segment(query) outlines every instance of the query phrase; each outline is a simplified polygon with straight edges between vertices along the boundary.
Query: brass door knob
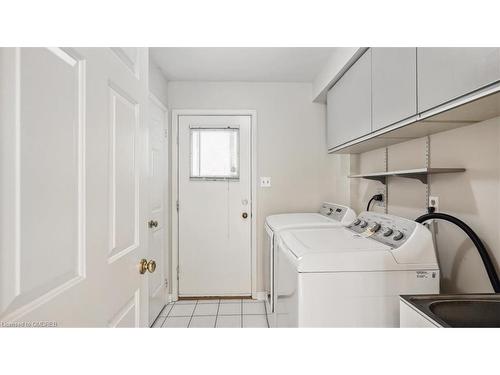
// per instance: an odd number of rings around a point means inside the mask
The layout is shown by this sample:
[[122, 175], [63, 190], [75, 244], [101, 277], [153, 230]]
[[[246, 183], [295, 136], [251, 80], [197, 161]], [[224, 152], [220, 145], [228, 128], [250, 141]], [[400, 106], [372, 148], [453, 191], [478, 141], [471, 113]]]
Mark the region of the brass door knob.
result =
[[153, 260], [148, 261], [147, 259], [141, 259], [141, 260], [139, 263], [139, 270], [140, 274], [145, 274], [147, 270], [148, 271], [151, 273], [155, 272], [156, 268], [156, 262]]
[[139, 263], [139, 270], [140, 274], [144, 274], [148, 269], [148, 263], [147, 259], [141, 259], [141, 261]]
[[148, 223], [149, 228], [154, 228], [158, 227], [158, 221], [152, 220], [151, 219]]
[[155, 272], [156, 268], [156, 262], [154, 260], [150, 260], [147, 264], [147, 270], [151, 273]]
[[245, 219], [248, 217], [248, 213], [247, 212], [243, 212], [242, 214], [242, 218]]

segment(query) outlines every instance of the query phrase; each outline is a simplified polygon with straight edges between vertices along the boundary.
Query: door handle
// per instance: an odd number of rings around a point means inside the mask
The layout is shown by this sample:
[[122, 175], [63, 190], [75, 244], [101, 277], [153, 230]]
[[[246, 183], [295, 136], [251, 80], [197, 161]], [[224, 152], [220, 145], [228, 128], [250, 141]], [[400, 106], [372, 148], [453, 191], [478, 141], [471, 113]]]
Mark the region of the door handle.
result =
[[156, 262], [154, 260], [150, 260], [147, 264], [147, 270], [151, 273], [155, 272], [156, 268]]
[[247, 212], [243, 212], [242, 214], [242, 218], [245, 219], [248, 217], [248, 213]]
[[139, 272], [141, 275], [145, 273], [147, 271], [147, 267], [148, 263], [147, 259], [141, 259], [141, 261], [139, 263]]
[[158, 221], [152, 220], [151, 219], [148, 223], [148, 227], [150, 228], [154, 228], [158, 227]]
[[141, 259], [141, 260], [139, 263], [139, 270], [140, 274], [145, 274], [147, 270], [148, 271], [151, 273], [155, 272], [156, 268], [156, 262], [153, 260], [148, 261], [147, 259]]

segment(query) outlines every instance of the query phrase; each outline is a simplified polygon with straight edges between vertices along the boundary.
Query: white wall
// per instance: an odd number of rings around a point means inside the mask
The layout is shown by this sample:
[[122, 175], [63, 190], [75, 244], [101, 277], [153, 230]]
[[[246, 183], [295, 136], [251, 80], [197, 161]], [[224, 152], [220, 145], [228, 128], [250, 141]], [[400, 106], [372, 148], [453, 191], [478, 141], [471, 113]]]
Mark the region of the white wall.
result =
[[168, 102], [167, 97], [167, 81], [160, 69], [150, 55], [149, 64], [149, 89], [151, 93], [153, 93], [159, 101], [167, 107]]
[[[456, 216], [466, 222], [481, 238], [496, 261], [497, 269], [500, 261], [500, 236], [499, 232], [500, 212], [500, 117], [485, 122], [436, 134], [430, 137], [430, 161], [432, 167], [463, 167], [467, 169], [466, 173], [432, 175], [430, 179], [430, 193], [439, 197], [439, 211]], [[476, 249], [461, 230], [451, 224], [438, 222], [437, 244], [442, 268], [442, 279], [441, 286], [443, 292], [491, 292], [492, 290]], [[413, 219], [426, 212], [426, 194], [425, 185], [416, 180], [392, 177], [388, 181], [388, 213]], [[425, 167], [425, 138], [415, 140], [388, 147], [388, 169], [392, 170]], [[375, 172], [385, 169], [384, 157], [385, 149], [379, 149], [352, 157], [352, 173]], [[351, 192], [352, 206], [358, 212], [365, 210], [368, 199], [382, 186], [378, 181], [360, 180]]]
[[333, 82], [341, 76], [348, 68], [367, 48], [351, 47], [336, 47], [327, 62], [315, 78], [312, 84], [312, 97], [313, 101], [318, 102], [325, 103], [327, 90], [332, 86]]
[[335, 163], [339, 163], [339, 158], [327, 155], [325, 131], [325, 104], [311, 103], [311, 84], [297, 83], [249, 83], [227, 82], [168, 82], [168, 109], [252, 109], [257, 111], [258, 124], [257, 167], [257, 176], [270, 176], [272, 180], [272, 188], [258, 188], [257, 222], [258, 248], [257, 260], [258, 264], [258, 290], [262, 290], [262, 247], [265, 234], [264, 221], [267, 215], [286, 212], [317, 211], [322, 200], [332, 200], [343, 192], [336, 193]]
[[[263, 224], [266, 216], [272, 213], [316, 210], [320, 201], [327, 200], [349, 204], [359, 213], [365, 209], [367, 201], [382, 185], [376, 181], [347, 179], [349, 173], [379, 171], [385, 168], [384, 158], [385, 148], [353, 156], [327, 154], [325, 140], [325, 108], [323, 104], [311, 103], [311, 85], [294, 83], [170, 82], [168, 86], [168, 106], [172, 109], [256, 109], [258, 118], [258, 176], [272, 176], [272, 189], [258, 189], [258, 261], [259, 267], [258, 290], [262, 288], [261, 271], [262, 264]], [[500, 260], [500, 237], [498, 225], [500, 221], [500, 117], [482, 123], [437, 134], [431, 136], [431, 167], [465, 167], [467, 172], [459, 174], [435, 175], [430, 178], [431, 194], [440, 196], [440, 211], [459, 217], [471, 226], [483, 240], [498, 264]], [[475, 248], [460, 230], [447, 223], [438, 222], [437, 242], [443, 273], [442, 292], [490, 292], [491, 288]], [[389, 177], [388, 190], [388, 212], [413, 219], [425, 212], [425, 185], [416, 180]], [[388, 147], [388, 161], [390, 170], [425, 166], [425, 138]]]

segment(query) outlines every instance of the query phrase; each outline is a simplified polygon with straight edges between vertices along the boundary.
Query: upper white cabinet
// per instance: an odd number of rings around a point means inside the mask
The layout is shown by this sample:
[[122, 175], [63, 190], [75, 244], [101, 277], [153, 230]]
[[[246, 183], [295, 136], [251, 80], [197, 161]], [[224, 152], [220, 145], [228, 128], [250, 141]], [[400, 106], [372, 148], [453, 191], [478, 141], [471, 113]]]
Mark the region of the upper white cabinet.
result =
[[329, 149], [367, 134], [371, 133], [371, 50], [367, 50], [357, 61], [340, 79], [329, 91], [327, 97], [327, 141]]
[[416, 48], [371, 48], [372, 57], [372, 132], [410, 117], [416, 115], [417, 111], [417, 75]]
[[500, 48], [494, 48], [370, 48], [356, 61], [348, 69], [329, 91], [327, 97], [327, 143], [330, 152], [361, 152], [421, 136], [432, 134], [448, 129], [500, 116]]
[[500, 48], [417, 48], [418, 86], [418, 111], [422, 112], [438, 106], [446, 102], [457, 98], [473, 91], [500, 80]]

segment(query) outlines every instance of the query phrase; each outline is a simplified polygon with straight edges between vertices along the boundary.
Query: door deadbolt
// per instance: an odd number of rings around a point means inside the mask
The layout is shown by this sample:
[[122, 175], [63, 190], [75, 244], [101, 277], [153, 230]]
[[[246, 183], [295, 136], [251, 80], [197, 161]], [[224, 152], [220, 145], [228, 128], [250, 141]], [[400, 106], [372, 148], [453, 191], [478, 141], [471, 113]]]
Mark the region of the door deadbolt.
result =
[[149, 228], [154, 228], [158, 227], [158, 221], [152, 220], [151, 219], [148, 223]]
[[245, 219], [248, 217], [248, 213], [247, 212], [243, 212], [242, 214], [242, 218]]

